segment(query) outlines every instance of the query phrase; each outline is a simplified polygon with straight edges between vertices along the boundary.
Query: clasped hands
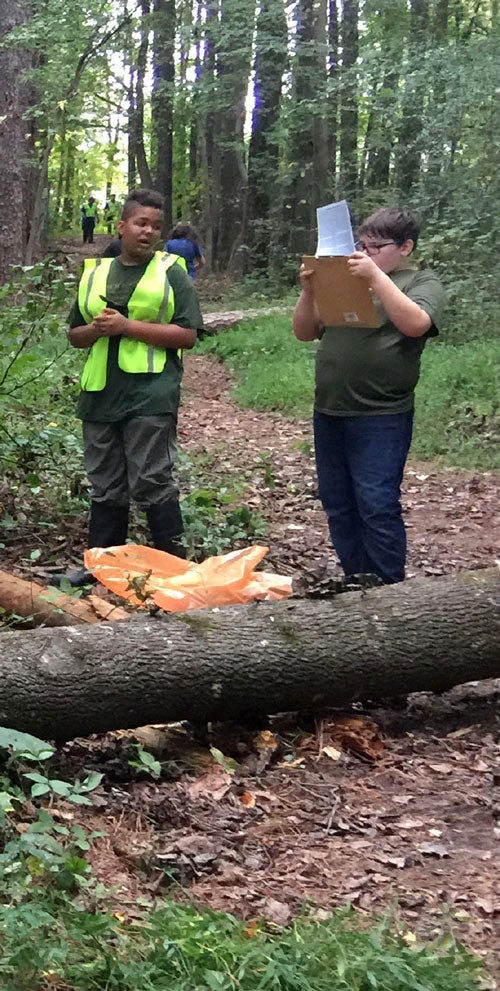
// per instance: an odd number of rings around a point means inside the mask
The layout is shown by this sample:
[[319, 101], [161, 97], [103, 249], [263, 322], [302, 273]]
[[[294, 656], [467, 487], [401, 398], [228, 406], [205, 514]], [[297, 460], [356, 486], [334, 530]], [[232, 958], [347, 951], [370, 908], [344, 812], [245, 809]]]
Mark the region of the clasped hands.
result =
[[128, 322], [128, 318], [113, 308], [107, 307], [98, 315], [93, 319], [92, 326], [99, 337], [103, 337], [118, 336], [126, 333]]

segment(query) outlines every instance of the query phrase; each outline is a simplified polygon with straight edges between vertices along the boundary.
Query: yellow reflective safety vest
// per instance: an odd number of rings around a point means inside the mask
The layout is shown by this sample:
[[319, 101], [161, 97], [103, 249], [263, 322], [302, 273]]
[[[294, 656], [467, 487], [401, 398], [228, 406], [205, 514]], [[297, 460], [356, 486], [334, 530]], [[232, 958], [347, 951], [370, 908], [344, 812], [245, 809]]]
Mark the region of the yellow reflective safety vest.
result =
[[[175, 263], [186, 269], [185, 260], [179, 256], [156, 251], [132, 293], [127, 305], [129, 319], [152, 323], [169, 324], [175, 311], [175, 298], [166, 273]], [[106, 303], [108, 277], [113, 258], [86, 259], [78, 290], [78, 307], [87, 325], [112, 302]], [[156, 346], [123, 336], [120, 340], [118, 351], [118, 364], [121, 370], [133, 374], [162, 372], [168, 360], [167, 350]], [[81, 387], [86, 391], [102, 391], [106, 386], [109, 337], [101, 337], [91, 347], [81, 378]]]

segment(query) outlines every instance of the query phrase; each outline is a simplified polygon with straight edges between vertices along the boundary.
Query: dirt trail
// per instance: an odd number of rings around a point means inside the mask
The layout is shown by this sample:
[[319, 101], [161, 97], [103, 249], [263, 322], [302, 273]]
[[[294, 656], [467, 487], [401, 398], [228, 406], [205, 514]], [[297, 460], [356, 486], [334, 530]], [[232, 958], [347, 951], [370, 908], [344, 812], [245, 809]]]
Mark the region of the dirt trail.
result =
[[[265, 540], [270, 548], [268, 561], [288, 575], [306, 569], [336, 569], [336, 558], [330, 546], [326, 524], [316, 491], [311, 425], [309, 421], [290, 420], [276, 412], [263, 412], [239, 409], [230, 397], [231, 378], [222, 364], [201, 356], [187, 355], [183, 397], [179, 421], [179, 440], [187, 450], [206, 453], [216, 479], [244, 475], [247, 481], [247, 503], [258, 511], [269, 525]], [[436, 575], [461, 570], [492, 566], [500, 551], [500, 475], [453, 469], [441, 470], [431, 465], [410, 461], [406, 470], [403, 495], [409, 542], [408, 574]]]
[[[195, 753], [189, 740], [175, 750], [167, 740], [159, 754], [165, 769], [163, 781], [131, 780], [129, 762], [135, 755], [125, 733], [71, 742], [65, 750], [61, 777], [82, 774], [91, 766], [103, 771], [106, 780], [93, 797], [93, 809], [77, 811], [81, 821], [107, 834], [96, 845], [91, 857], [96, 875], [115, 889], [119, 909], [133, 916], [138, 895], [162, 895], [167, 891], [250, 919], [262, 916], [283, 924], [305, 905], [329, 909], [349, 903], [363, 911], [387, 912], [396, 903], [402, 926], [419, 937], [431, 938], [450, 928], [470, 949], [485, 955], [500, 980], [500, 888], [498, 767], [500, 755], [497, 703], [500, 683], [487, 682], [458, 689], [444, 697], [413, 696], [408, 706], [356, 709], [355, 715], [370, 715], [385, 734], [381, 755], [374, 763], [338, 749], [332, 717], [301, 728], [295, 724], [280, 730], [277, 751], [260, 751], [251, 735], [240, 728], [223, 728], [210, 742], [241, 765], [234, 777], [213, 761], [206, 747]], [[268, 523], [269, 564], [276, 570], [298, 577], [308, 572], [318, 577], [338, 569], [316, 493], [310, 422], [289, 420], [278, 413], [239, 410], [230, 397], [231, 380], [223, 366], [204, 357], [188, 354], [179, 429], [180, 442], [188, 452], [203, 452], [214, 485], [244, 476], [247, 501]], [[409, 538], [409, 572], [433, 575], [490, 566], [498, 554], [500, 478], [492, 473], [446, 470], [410, 461], [405, 477], [404, 502]], [[96, 255], [108, 236], [98, 235]], [[11, 546], [19, 562], [23, 548]], [[77, 543], [85, 538], [78, 526]]]

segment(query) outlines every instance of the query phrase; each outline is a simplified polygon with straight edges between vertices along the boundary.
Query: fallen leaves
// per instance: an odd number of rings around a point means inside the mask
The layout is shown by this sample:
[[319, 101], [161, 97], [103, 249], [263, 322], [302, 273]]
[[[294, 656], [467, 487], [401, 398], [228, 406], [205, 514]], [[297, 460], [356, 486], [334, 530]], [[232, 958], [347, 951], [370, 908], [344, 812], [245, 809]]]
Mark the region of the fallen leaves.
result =
[[334, 761], [338, 761], [342, 755], [342, 751], [337, 749], [332, 746], [324, 746], [320, 752], [324, 754]]
[[323, 736], [329, 736], [330, 745], [341, 750], [350, 752], [363, 759], [374, 762], [380, 759], [384, 752], [384, 745], [379, 727], [371, 720], [365, 717], [337, 717], [322, 727]]
[[232, 775], [221, 768], [215, 767], [192, 781], [186, 785], [186, 792], [193, 801], [200, 798], [209, 798], [216, 802], [220, 801], [226, 796], [232, 785]]
[[418, 851], [425, 856], [431, 856], [441, 858], [439, 859], [450, 857], [451, 855], [449, 848], [443, 843], [425, 842], [417, 846]]
[[278, 748], [278, 741], [275, 734], [268, 730], [261, 730], [252, 743], [259, 752], [269, 750], [273, 752]]

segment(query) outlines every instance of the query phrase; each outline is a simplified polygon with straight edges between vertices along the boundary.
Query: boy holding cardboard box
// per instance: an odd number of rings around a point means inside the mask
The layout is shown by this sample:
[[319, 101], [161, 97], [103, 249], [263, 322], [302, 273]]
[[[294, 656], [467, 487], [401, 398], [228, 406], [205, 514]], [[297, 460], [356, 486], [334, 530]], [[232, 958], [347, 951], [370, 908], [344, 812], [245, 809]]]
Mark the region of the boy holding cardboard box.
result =
[[314, 425], [316, 461], [320, 498], [327, 516], [332, 542], [346, 575], [373, 574], [386, 584], [402, 581], [405, 576], [406, 538], [399, 493], [412, 436], [414, 395], [420, 368], [420, 356], [428, 338], [437, 335], [445, 304], [445, 293], [435, 273], [415, 269], [410, 258], [418, 240], [419, 225], [408, 212], [395, 208], [381, 208], [366, 219], [358, 229], [359, 249], [348, 258], [348, 271], [353, 278], [366, 281], [382, 320], [379, 327], [347, 326], [324, 326], [315, 303], [313, 271], [303, 265], [300, 273], [301, 293], [293, 315], [293, 332], [300, 341], [320, 340], [317, 356]]

